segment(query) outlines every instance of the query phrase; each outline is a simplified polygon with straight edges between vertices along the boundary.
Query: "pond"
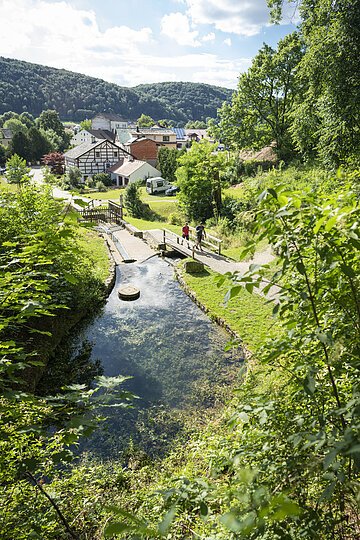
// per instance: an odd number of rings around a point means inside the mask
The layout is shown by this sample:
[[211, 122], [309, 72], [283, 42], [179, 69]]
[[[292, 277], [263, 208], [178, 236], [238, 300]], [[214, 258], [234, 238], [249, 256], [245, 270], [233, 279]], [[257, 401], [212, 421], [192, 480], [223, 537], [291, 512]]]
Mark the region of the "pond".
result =
[[[123, 375], [132, 377], [125, 384], [126, 389], [131, 391], [139, 397], [131, 410], [108, 409], [106, 415], [110, 415], [103, 428], [92, 437], [86, 447], [102, 455], [111, 456], [124, 450], [130, 440], [150, 454], [158, 454], [163, 452], [172, 439], [183, 427], [182, 411], [193, 412], [216, 406], [221, 399], [235, 372], [234, 363], [239, 364], [239, 351], [223, 352], [229, 336], [203, 313], [184, 292], [174, 278], [173, 268], [165, 260], [153, 258], [142, 264], [130, 264], [117, 267], [116, 284], [101, 312], [81, 333], [79, 341], [88, 340], [92, 345], [92, 361], [100, 360], [105, 374], [109, 376]], [[140, 298], [133, 302], [120, 300], [117, 291], [119, 287], [130, 283], [141, 290]]]

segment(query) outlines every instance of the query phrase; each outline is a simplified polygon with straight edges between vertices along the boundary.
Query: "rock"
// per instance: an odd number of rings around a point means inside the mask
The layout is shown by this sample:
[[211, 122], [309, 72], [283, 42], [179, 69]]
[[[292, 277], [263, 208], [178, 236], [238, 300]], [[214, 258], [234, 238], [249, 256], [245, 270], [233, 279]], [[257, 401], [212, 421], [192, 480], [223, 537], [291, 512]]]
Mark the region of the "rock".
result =
[[118, 289], [118, 294], [119, 298], [126, 301], [130, 301], [138, 299], [140, 296], [140, 290], [136, 287], [132, 285], [127, 285]]
[[204, 264], [198, 261], [193, 261], [189, 260], [184, 262], [184, 271], [187, 273], [200, 273], [204, 272]]

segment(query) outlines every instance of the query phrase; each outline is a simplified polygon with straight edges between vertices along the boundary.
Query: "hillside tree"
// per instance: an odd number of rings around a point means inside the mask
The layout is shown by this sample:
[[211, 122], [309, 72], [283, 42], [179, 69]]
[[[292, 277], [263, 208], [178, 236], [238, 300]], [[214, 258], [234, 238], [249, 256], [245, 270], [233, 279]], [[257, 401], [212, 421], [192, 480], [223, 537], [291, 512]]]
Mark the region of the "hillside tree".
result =
[[298, 33], [294, 32], [280, 41], [276, 50], [265, 44], [255, 57], [251, 66], [248, 71], [240, 76], [237, 90], [233, 96], [231, 105], [226, 102], [219, 111], [219, 122], [216, 126], [212, 124], [212, 132], [217, 138], [233, 148], [261, 148], [275, 141], [277, 152], [281, 158], [286, 158], [292, 150], [291, 134], [289, 130], [291, 123], [291, 116], [297, 104], [301, 88], [297, 75], [298, 66], [303, 54], [303, 47]]

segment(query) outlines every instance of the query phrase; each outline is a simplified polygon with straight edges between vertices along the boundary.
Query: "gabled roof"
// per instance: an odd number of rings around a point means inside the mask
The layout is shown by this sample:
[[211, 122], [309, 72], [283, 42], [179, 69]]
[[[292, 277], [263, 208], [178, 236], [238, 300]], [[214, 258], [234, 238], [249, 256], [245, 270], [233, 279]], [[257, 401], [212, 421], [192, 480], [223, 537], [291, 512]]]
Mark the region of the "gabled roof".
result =
[[[140, 160], [124, 160], [122, 163], [121, 161], [108, 170], [112, 172], [123, 176], [128, 177], [133, 173], [140, 169], [143, 165], [149, 165], [145, 162]], [[154, 170], [156, 170], [155, 167]]]
[[111, 132], [113, 131], [99, 129], [95, 130], [91, 129], [87, 131], [93, 136], [99, 139], [105, 139], [114, 142], [115, 138], [115, 133]]
[[12, 137], [12, 133], [11, 129], [5, 128], [0, 128], [0, 130], [2, 133], [2, 137], [6, 139], [11, 139]]
[[133, 144], [138, 142], [149, 141], [154, 144], [156, 145], [156, 141], [154, 141], [154, 140], [142, 135], [138, 136], [140, 137], [132, 137], [125, 143], [126, 145]]
[[185, 129], [185, 133], [187, 137], [194, 135], [198, 136], [200, 138], [208, 138], [207, 130], [205, 129], [198, 129], [194, 128], [196, 129]]
[[64, 154], [65, 157], [71, 159], [75, 159], [79, 158], [85, 154], [89, 152], [95, 148], [105, 143], [112, 145], [116, 149], [117, 149], [130, 156], [131, 154], [118, 145], [111, 141], [107, 140], [98, 140], [92, 143], [85, 142], [71, 149]]
[[108, 113], [102, 112], [104, 113], [99, 113], [94, 116], [92, 120], [95, 118], [100, 116], [105, 118], [111, 121], [116, 121], [127, 122], [127, 120], [123, 119], [120, 115], [112, 113]]
[[131, 130], [131, 133], [134, 134], [138, 133], [146, 136], [147, 135], [174, 135], [174, 131], [171, 129], [166, 128], [162, 128], [156, 127], [158, 128], [139, 128], [135, 130]]

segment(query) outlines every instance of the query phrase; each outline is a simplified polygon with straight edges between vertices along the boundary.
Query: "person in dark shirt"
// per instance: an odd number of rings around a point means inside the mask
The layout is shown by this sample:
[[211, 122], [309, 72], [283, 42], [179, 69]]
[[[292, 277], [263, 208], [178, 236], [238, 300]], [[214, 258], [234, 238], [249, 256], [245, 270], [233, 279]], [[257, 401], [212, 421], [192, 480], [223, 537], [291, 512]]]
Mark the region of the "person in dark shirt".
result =
[[202, 251], [203, 251], [201, 243], [204, 237], [205, 239], [206, 237], [205, 227], [204, 223], [200, 223], [200, 224], [196, 226], [196, 247]]

